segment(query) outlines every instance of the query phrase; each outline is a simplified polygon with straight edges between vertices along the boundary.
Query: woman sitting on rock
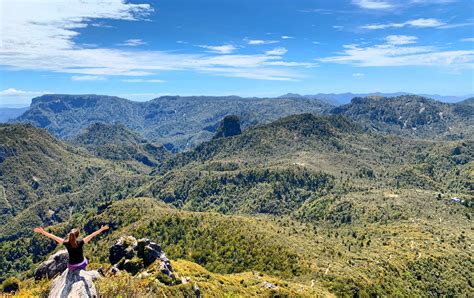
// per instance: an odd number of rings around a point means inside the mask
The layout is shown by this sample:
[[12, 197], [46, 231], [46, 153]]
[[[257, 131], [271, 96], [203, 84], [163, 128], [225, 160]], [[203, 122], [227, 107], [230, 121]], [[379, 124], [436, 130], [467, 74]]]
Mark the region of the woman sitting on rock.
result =
[[100, 229], [87, 236], [81, 240], [78, 241], [79, 231], [78, 229], [72, 229], [69, 233], [67, 237], [63, 239], [53, 234], [47, 232], [41, 227], [34, 228], [34, 232], [45, 235], [45, 236], [54, 240], [59, 244], [64, 244], [67, 249], [69, 258], [67, 266], [70, 272], [79, 269], [85, 270], [88, 263], [88, 260], [84, 257], [83, 252], [83, 245], [87, 243], [94, 237], [104, 231], [109, 229], [108, 225], [102, 225]]

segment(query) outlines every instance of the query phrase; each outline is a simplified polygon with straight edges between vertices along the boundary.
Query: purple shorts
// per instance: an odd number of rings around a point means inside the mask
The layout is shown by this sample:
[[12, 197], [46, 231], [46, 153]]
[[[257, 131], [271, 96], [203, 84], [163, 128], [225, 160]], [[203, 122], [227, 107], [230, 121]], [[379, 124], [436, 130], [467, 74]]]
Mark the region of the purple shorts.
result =
[[85, 270], [88, 263], [88, 261], [84, 256], [84, 260], [80, 263], [76, 264], [70, 264], [68, 263], [67, 267], [69, 271], [74, 271], [79, 269], [81, 270]]

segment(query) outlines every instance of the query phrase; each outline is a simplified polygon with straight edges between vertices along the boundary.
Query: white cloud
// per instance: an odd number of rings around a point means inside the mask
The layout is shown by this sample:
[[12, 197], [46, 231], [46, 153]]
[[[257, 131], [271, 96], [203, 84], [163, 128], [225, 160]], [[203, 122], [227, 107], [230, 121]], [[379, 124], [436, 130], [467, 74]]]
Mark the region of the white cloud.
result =
[[156, 79], [124, 79], [123, 82], [134, 83], [162, 83], [166, 82], [164, 80]]
[[299, 67], [290, 61], [282, 61], [281, 65], [268, 64], [282, 58], [267, 53], [240, 55], [232, 54], [237, 48], [232, 45], [205, 46], [211, 53], [189, 54], [173, 52], [118, 49], [107, 47], [86, 47], [75, 42], [75, 38], [80, 34], [77, 29], [101, 22], [108, 19], [123, 20], [141, 20], [154, 10], [147, 4], [133, 4], [119, 0], [105, 0], [101, 1], [79, 0], [59, 1], [41, 0], [29, 1], [27, 6], [22, 1], [10, 0], [1, 0], [2, 12], [0, 47], [0, 65], [23, 70], [36, 70], [72, 74], [78, 77], [101, 78], [108, 76], [146, 76], [168, 71], [190, 71], [211, 73], [214, 68], [216, 76], [228, 72], [229, 76], [234, 76], [263, 79], [289, 79], [297, 77], [297, 73], [288, 68]]
[[105, 77], [101, 76], [87, 75], [84, 75], [80, 76], [73, 76], [72, 75], [71, 80], [76, 81], [101, 81], [105, 80]]
[[396, 45], [400, 45], [416, 43], [417, 39], [419, 39], [415, 36], [399, 35], [390, 35], [385, 38], [387, 44]]
[[140, 39], [128, 39], [121, 44], [119, 45], [127, 46], [131, 46], [133, 47], [143, 45], [147, 43]]
[[459, 41], [463, 42], [474, 42], [474, 38], [464, 38]]
[[275, 56], [281, 56], [287, 53], [289, 51], [286, 48], [282, 47], [278, 47], [271, 50], [264, 52], [268, 55]]
[[454, 69], [470, 69], [474, 68], [474, 50], [458, 50], [444, 51], [432, 46], [402, 46], [387, 43], [364, 47], [359, 45], [345, 45], [343, 51], [334, 56], [317, 59], [318, 61], [353, 65], [361, 67], [376, 67], [399, 66], [427, 66], [442, 67]]
[[53, 92], [43, 91], [30, 91], [20, 90], [13, 88], [8, 88], [0, 91], [0, 106], [9, 106], [13, 107], [20, 106], [28, 106], [31, 102], [31, 98], [45, 94], [49, 94]]
[[0, 91], [0, 96], [18, 97], [23, 96], [35, 96], [45, 94], [51, 92], [43, 91], [28, 91], [20, 90], [13, 88], [10, 88]]
[[282, 37], [281, 35], [281, 39], [294, 39], [294, 37], [292, 36], [283, 35]]
[[362, 73], [353, 73], [352, 76], [355, 77], [362, 77], [365, 75]]
[[420, 18], [418, 19], [410, 20], [402, 23], [398, 23], [376, 24], [371, 24], [362, 26], [359, 28], [365, 29], [372, 30], [392, 28], [400, 28], [410, 26], [410, 27], [425, 28], [429, 28], [438, 27], [440, 28], [446, 25], [445, 23], [433, 18]]
[[238, 49], [234, 46], [229, 44], [225, 44], [225, 45], [216, 46], [204, 45], [200, 45], [199, 47], [207, 49], [211, 52], [221, 54], [229, 54], [233, 52]]
[[379, 10], [388, 9], [393, 8], [393, 5], [387, 1], [379, 0], [353, 0], [352, 3], [364, 9]]
[[270, 40], [248, 40], [247, 43], [249, 45], [262, 45], [278, 43], [280, 41]]

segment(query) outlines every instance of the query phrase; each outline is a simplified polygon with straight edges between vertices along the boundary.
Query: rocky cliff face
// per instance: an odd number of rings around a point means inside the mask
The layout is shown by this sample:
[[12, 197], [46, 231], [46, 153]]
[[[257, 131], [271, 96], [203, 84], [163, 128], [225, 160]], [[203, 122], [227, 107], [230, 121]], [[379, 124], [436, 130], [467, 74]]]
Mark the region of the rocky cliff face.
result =
[[220, 125], [214, 137], [214, 139], [224, 137], [229, 137], [241, 134], [240, 119], [238, 116], [234, 115], [231, 115], [224, 117], [220, 124]]

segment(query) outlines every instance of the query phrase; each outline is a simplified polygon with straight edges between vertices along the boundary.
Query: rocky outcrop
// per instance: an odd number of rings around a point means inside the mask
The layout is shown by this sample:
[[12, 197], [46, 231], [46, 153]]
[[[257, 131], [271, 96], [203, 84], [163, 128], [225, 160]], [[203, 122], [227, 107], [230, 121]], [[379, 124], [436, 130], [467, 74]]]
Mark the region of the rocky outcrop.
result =
[[132, 274], [136, 274], [142, 269], [146, 268], [156, 261], [160, 261], [159, 267], [162, 274], [166, 275], [173, 280], [177, 280], [174, 274], [174, 270], [171, 265], [169, 260], [159, 244], [153, 242], [149, 239], [145, 238], [137, 240], [131, 236], [123, 236], [111, 246], [109, 252], [109, 260], [113, 266], [110, 272], [113, 274], [117, 274], [120, 270], [124, 270]]
[[112, 245], [109, 250], [109, 260], [111, 264], [115, 264], [119, 262], [123, 258], [128, 259], [132, 259], [136, 254], [135, 250], [137, 246], [137, 241], [134, 237], [130, 236], [122, 236], [119, 240]]
[[66, 249], [57, 252], [49, 257], [47, 260], [40, 264], [38, 268], [34, 272], [34, 276], [37, 281], [45, 277], [49, 278], [53, 278], [55, 275], [59, 274], [65, 270], [66, 270], [68, 261], [68, 254]]
[[214, 139], [233, 136], [241, 134], [240, 118], [238, 116], [234, 115], [230, 115], [225, 117], [224, 117], [220, 124], [220, 125], [214, 137]]
[[52, 282], [48, 298], [89, 298], [98, 297], [98, 295], [93, 281], [100, 277], [99, 273], [95, 271], [76, 270], [71, 272], [67, 269], [59, 276]]

